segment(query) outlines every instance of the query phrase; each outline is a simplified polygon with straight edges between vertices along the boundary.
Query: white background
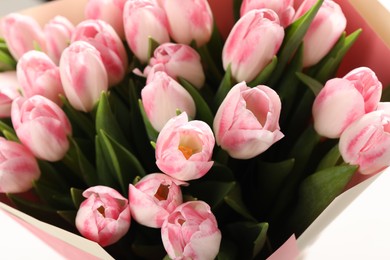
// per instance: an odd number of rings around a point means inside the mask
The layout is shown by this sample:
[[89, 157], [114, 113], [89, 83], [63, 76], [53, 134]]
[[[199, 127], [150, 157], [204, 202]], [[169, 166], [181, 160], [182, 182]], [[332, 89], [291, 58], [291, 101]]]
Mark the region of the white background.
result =
[[44, 0], [0, 0], [0, 16], [3, 16], [7, 14], [8, 13], [24, 9], [40, 4], [44, 3]]

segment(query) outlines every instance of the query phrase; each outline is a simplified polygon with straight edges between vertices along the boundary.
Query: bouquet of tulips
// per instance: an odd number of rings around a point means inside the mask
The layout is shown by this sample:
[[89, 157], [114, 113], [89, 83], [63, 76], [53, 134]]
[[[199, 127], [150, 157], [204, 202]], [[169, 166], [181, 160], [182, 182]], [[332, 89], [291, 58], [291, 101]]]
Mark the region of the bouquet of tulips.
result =
[[75, 25], [65, 17], [57, 16], [42, 27], [31, 17], [13, 13], [1, 19], [0, 66], [0, 192], [5, 193], [11, 204], [34, 217], [72, 231], [98, 243], [117, 259], [247, 259], [267, 257], [292, 234], [298, 235], [344, 190], [354, 173], [375, 174], [390, 165], [390, 104], [381, 101], [383, 86], [371, 69], [363, 66], [336, 78], [337, 69], [345, 54], [358, 37], [360, 30], [348, 35], [344, 32], [347, 21], [339, 5], [332, 0], [305, 0], [295, 4], [293, 0], [254, 0], [234, 1], [235, 24], [226, 38], [218, 32], [208, 0], [89, 0], [85, 7], [85, 20]]

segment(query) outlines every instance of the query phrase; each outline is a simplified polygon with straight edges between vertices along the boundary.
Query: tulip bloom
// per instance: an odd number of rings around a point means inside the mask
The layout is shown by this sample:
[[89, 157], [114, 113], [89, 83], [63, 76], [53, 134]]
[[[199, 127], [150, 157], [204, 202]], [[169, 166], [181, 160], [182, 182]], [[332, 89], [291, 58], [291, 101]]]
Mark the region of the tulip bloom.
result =
[[38, 51], [29, 51], [23, 55], [17, 64], [17, 77], [21, 88], [25, 97], [31, 97], [35, 95], [42, 95], [56, 103], [61, 105], [61, 101], [59, 96], [64, 94], [60, 76], [59, 68], [57, 66], [45, 53]]
[[248, 159], [256, 156], [268, 149], [273, 144], [279, 140], [284, 136], [280, 130], [279, 124], [279, 120], [281, 109], [281, 102], [277, 93], [267, 86], [261, 85], [251, 88], [246, 86], [245, 81], [234, 86], [229, 92], [217, 111], [213, 125], [217, 144], [227, 151], [231, 157], [238, 159]]
[[347, 126], [363, 115], [376, 109], [381, 97], [382, 89], [382, 85], [372, 70], [366, 67], [362, 67], [353, 70], [342, 78], [335, 78], [328, 81], [317, 96], [313, 104], [312, 112], [314, 121], [314, 129], [321, 135], [330, 138], [338, 138]]
[[165, 72], [157, 71], [152, 75], [150, 74], [148, 78], [148, 84], [142, 89], [141, 94], [143, 105], [147, 116], [152, 125], [157, 131], [161, 131], [167, 121], [173, 117], [175, 117], [178, 109], [181, 111], [188, 113], [189, 116], [193, 118], [196, 113], [195, 103], [191, 96], [181, 85], [166, 74]]
[[13, 100], [20, 96], [20, 94], [18, 90], [19, 84], [15, 71], [9, 71], [5, 72], [1, 72], [0, 75], [0, 118], [3, 118], [10, 117], [11, 113], [11, 105]]
[[32, 186], [34, 181], [39, 179], [41, 173], [37, 162], [35, 158], [31, 152], [24, 146], [16, 142], [10, 141], [0, 136], [0, 193], [16, 193], [28, 191]]
[[109, 85], [112, 86], [120, 82], [125, 75], [128, 63], [128, 60], [126, 51], [122, 41], [111, 25], [101, 20], [85, 20], [77, 25], [72, 37], [72, 42], [79, 41], [84, 41], [89, 43], [95, 47], [100, 52], [102, 60], [107, 72]]
[[125, 3], [123, 18], [125, 34], [128, 46], [134, 54], [141, 62], [145, 63], [148, 61], [149, 39], [151, 37], [160, 44], [170, 41], [168, 30], [168, 23], [166, 15], [163, 9], [157, 5], [154, 1], [148, 0], [132, 0]]
[[215, 144], [215, 140], [212, 131], [208, 125], [200, 120], [188, 121], [188, 115], [184, 112], [179, 115], [169, 120], [160, 133], [156, 142], [156, 163], [160, 170], [174, 178], [179, 180], [186, 181], [200, 178], [206, 174], [209, 171], [213, 164], [211, 160], [213, 149]]
[[[304, 37], [303, 41], [304, 45], [303, 58], [303, 66], [306, 67], [311, 66], [319, 62], [332, 48], [346, 28], [346, 19], [339, 5], [333, 1], [329, 0], [324, 0], [324, 1]], [[306, 13], [318, 0], [305, 0], [298, 9], [295, 15], [295, 19], [297, 19]]]
[[102, 91], [106, 91], [108, 88], [108, 76], [99, 51], [89, 43], [82, 41], [77, 41], [72, 43], [69, 47], [64, 50], [60, 60], [60, 74], [65, 94], [70, 103], [75, 109], [87, 112], [91, 111], [99, 99]]
[[100, 186], [95, 186], [89, 188], [83, 192], [83, 195], [86, 199], [81, 204], [76, 216], [75, 223], [78, 230], [83, 236], [98, 243], [104, 247], [112, 244], [116, 242], [126, 234], [129, 230], [131, 217], [130, 210], [127, 199], [123, 197], [120, 193], [110, 187]]
[[195, 41], [197, 46], [199, 47], [205, 44], [210, 40], [213, 28], [213, 16], [207, 0], [170, 0], [168, 1], [163, 1], [162, 4], [167, 15], [171, 36], [176, 42], [184, 44], [189, 44], [193, 41]]
[[12, 124], [18, 137], [23, 144], [30, 149], [33, 154], [40, 159], [50, 161], [57, 161], [63, 158], [69, 147], [68, 135], [71, 135], [71, 125], [63, 110], [56, 104], [50, 100], [42, 96], [37, 95], [29, 98], [20, 97], [14, 100], [12, 104], [11, 113]]
[[174, 209], [182, 203], [182, 193], [179, 185], [187, 184], [174, 179], [166, 174], [158, 173], [155, 173], [147, 175], [134, 185], [130, 184], [129, 187], [129, 196], [130, 208], [133, 219], [137, 221], [140, 224], [154, 228], [160, 228], [163, 222]]
[[150, 70], [156, 69], [157, 64], [158, 66], [158, 70], [164, 71], [171, 77], [176, 80], [180, 77], [185, 79], [191, 83], [199, 89], [203, 87], [205, 79], [200, 56], [194, 49], [187, 45], [181, 44], [169, 43], [165, 43], [157, 47], [154, 52], [154, 56], [150, 59], [148, 67], [145, 70], [146, 76]]
[[202, 201], [189, 201], [177, 207], [169, 216], [165, 221], [161, 229], [161, 234], [164, 247], [171, 259], [213, 259], [218, 255], [221, 239], [221, 234], [216, 219], [211, 210], [208, 204]]
[[284, 27], [286, 27], [292, 23], [294, 16], [295, 11], [294, 8], [294, 1], [292, 0], [244, 0], [241, 5], [240, 14], [242, 16], [246, 14], [248, 12], [255, 9], [261, 9], [266, 8], [271, 9], [277, 13], [279, 17], [280, 20], [280, 24]]
[[284, 28], [280, 25], [278, 16], [275, 12], [269, 9], [261, 9], [259, 10], [252, 10], [240, 18], [231, 31], [225, 43], [222, 54], [223, 66], [225, 70], [226, 70], [230, 64], [233, 77], [239, 82], [244, 81], [248, 82], [254, 79], [271, 61], [274, 56], [278, 51], [284, 38]]

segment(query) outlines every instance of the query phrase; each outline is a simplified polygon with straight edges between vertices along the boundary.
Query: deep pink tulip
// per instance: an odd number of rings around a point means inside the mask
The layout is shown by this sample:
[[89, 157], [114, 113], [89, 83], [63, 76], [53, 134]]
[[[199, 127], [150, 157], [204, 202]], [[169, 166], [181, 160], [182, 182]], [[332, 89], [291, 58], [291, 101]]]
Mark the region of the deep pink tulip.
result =
[[221, 239], [222, 238], [217, 221], [208, 204], [202, 201], [189, 201], [177, 207], [169, 216], [165, 221], [161, 229], [161, 234], [164, 247], [171, 259], [213, 259], [218, 255]]
[[29, 98], [20, 97], [14, 100], [12, 104], [11, 113], [12, 124], [18, 137], [23, 144], [30, 149], [37, 158], [49, 161], [57, 161], [63, 158], [68, 150], [69, 146], [68, 136], [71, 135], [72, 129], [69, 121], [62, 109], [56, 104], [50, 100], [42, 96], [37, 95]]
[[33, 186], [33, 182], [39, 178], [41, 173], [37, 162], [35, 158], [31, 152], [24, 146], [16, 142], [10, 141], [0, 136], [0, 193], [16, 193], [28, 191]]
[[382, 89], [382, 84], [371, 69], [365, 67], [361, 67], [351, 71], [342, 78], [335, 78], [328, 81], [315, 99], [312, 110], [315, 130], [321, 135], [330, 138], [338, 138], [347, 126], [363, 115], [376, 109], [381, 97]]
[[165, 174], [159, 173], [155, 173], [147, 175], [134, 185], [130, 184], [129, 187], [129, 200], [131, 213], [134, 220], [143, 225], [154, 228], [160, 228], [163, 222], [174, 209], [183, 202], [181, 190], [179, 185], [187, 184], [177, 180]]
[[89, 188], [83, 192], [83, 195], [86, 199], [81, 204], [76, 216], [75, 223], [78, 230], [83, 236], [98, 243], [103, 247], [113, 244], [123, 237], [129, 231], [131, 217], [130, 210], [127, 199], [123, 197], [120, 193], [110, 187], [100, 186], [95, 186]]
[[244, 81], [248, 82], [254, 79], [271, 61], [274, 56], [278, 51], [284, 38], [284, 28], [279, 24], [279, 19], [276, 13], [270, 9], [261, 9], [259, 10], [252, 10], [240, 18], [231, 31], [225, 43], [222, 54], [223, 66], [225, 70], [226, 70], [230, 64], [233, 77], [239, 82]]
[[102, 60], [107, 72], [109, 85], [112, 86], [120, 82], [124, 78], [127, 68], [128, 60], [126, 51], [122, 41], [111, 25], [102, 20], [85, 20], [77, 25], [72, 37], [72, 42], [79, 41], [86, 41], [92, 45], [100, 52]]
[[86, 112], [91, 111], [99, 99], [102, 91], [106, 91], [108, 88], [108, 79], [107, 72], [103, 63], [100, 52], [90, 44], [84, 41], [76, 41], [64, 50], [60, 60], [60, 74], [65, 94], [70, 103], [75, 109]]
[[1, 72], [0, 75], [0, 118], [5, 118], [10, 117], [11, 113], [11, 105], [13, 100], [20, 96], [20, 94], [18, 90], [19, 88], [19, 83], [17, 79], [16, 71], [9, 71], [5, 72]]

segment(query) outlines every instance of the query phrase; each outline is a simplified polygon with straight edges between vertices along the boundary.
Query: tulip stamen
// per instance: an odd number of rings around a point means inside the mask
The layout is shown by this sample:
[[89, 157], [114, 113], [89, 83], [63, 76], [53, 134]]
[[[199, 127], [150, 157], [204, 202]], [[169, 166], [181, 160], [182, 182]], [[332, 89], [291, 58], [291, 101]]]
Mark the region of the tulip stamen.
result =
[[103, 206], [99, 206], [101, 207], [97, 208], [97, 211], [101, 214], [102, 214], [103, 217], [105, 217], [105, 208]]
[[161, 184], [160, 185], [156, 192], [154, 196], [160, 201], [165, 200], [167, 200], [169, 192], [169, 185], [165, 185]]
[[187, 146], [179, 145], [178, 149], [179, 149], [187, 160], [194, 154], [193, 151], [194, 153], [193, 149]]

